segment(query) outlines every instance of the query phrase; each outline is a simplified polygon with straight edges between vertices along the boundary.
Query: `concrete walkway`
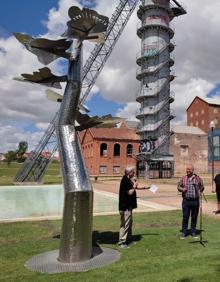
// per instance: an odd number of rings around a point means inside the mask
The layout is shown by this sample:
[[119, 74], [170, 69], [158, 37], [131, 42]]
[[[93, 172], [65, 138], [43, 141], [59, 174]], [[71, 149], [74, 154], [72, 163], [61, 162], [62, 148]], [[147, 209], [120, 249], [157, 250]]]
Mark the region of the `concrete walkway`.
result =
[[[179, 194], [177, 190], [176, 185], [172, 183], [170, 184], [158, 183], [154, 183], [158, 188], [157, 192], [153, 193], [148, 190], [143, 190], [137, 191], [137, 193], [139, 204], [146, 206], [146, 211], [153, 211], [172, 210], [181, 209], [181, 205], [182, 199], [181, 194]], [[119, 186], [120, 180], [105, 180], [107, 181], [101, 180], [103, 181], [98, 181], [93, 183], [93, 187], [95, 191], [106, 192], [114, 195], [118, 197]], [[215, 218], [220, 220], [220, 215], [216, 215], [212, 212], [217, 209], [216, 201], [211, 200], [205, 201], [203, 196], [202, 203], [202, 207], [203, 213], [207, 215]], [[154, 184], [153, 179], [145, 182], [143, 180], [139, 181], [139, 187], [149, 186], [150, 184]], [[204, 193], [206, 195], [211, 195], [211, 185], [206, 185]]]

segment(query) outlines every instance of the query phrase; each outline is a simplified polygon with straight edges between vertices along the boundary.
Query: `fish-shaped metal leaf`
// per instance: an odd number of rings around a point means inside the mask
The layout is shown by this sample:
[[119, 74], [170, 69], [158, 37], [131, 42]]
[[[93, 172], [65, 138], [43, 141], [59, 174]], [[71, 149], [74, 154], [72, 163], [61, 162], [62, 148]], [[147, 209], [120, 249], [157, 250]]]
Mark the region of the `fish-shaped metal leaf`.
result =
[[33, 74], [29, 74], [25, 73], [21, 74], [22, 76], [22, 78], [13, 78], [16, 80], [33, 83], [36, 83], [51, 87], [62, 89], [60, 82], [66, 82], [67, 80], [67, 76], [57, 76], [53, 74], [49, 68], [45, 67], [40, 69], [37, 71], [33, 72]]
[[24, 45], [27, 50], [36, 55], [39, 61], [45, 65], [46, 65], [57, 59], [61, 57], [68, 59], [70, 58], [70, 53], [66, 52], [70, 47], [73, 41], [65, 39], [53, 40], [42, 38], [34, 38], [26, 34], [22, 33], [14, 33], [14, 35], [18, 41]]
[[95, 11], [90, 9], [84, 8], [81, 10], [77, 7], [75, 6], [71, 6], [73, 7], [70, 7], [68, 12], [70, 19], [67, 23], [68, 28], [64, 34], [63, 35], [63, 36], [75, 38], [79, 38], [82, 40], [88, 39], [89, 40], [101, 43], [102, 42], [104, 42], [105, 38], [104, 33], [106, 32], [109, 20], [108, 17], [103, 16], [99, 14]]

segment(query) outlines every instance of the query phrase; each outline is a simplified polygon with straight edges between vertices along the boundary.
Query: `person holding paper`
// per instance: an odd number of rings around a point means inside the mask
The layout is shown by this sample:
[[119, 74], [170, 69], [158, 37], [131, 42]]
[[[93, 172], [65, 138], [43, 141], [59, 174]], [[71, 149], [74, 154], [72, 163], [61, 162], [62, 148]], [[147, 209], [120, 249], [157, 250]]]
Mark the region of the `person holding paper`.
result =
[[138, 187], [138, 182], [134, 179], [135, 171], [134, 167], [128, 167], [125, 169], [125, 173], [121, 180], [120, 184], [119, 195], [119, 202], [120, 224], [119, 239], [118, 243], [119, 247], [124, 248], [129, 248], [128, 245], [130, 239], [131, 241], [132, 231], [132, 225], [133, 221], [132, 214], [133, 209], [137, 208], [137, 200], [135, 188], [136, 190]]
[[186, 175], [182, 177], [178, 183], [177, 190], [183, 193], [182, 194], [183, 199], [182, 202], [182, 211], [183, 215], [182, 224], [182, 235], [180, 239], [184, 239], [186, 238], [189, 219], [190, 215], [191, 215], [191, 233], [192, 237], [197, 238], [196, 231], [197, 217], [198, 217], [200, 202], [199, 200], [200, 194], [204, 189], [203, 181], [202, 180], [199, 176], [194, 173], [194, 169], [193, 165], [188, 165], [186, 168]]

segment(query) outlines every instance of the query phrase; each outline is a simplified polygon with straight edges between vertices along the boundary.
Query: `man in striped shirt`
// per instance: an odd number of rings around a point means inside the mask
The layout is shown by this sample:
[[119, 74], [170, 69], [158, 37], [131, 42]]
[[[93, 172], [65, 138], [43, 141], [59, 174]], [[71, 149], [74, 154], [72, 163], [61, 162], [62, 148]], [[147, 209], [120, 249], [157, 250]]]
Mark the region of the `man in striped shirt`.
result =
[[193, 165], [188, 165], [186, 168], [186, 175], [182, 177], [178, 183], [178, 188], [177, 186], [178, 191], [182, 192], [183, 201], [182, 202], [182, 210], [183, 214], [182, 225], [182, 234], [181, 239], [185, 239], [187, 232], [188, 225], [190, 214], [191, 216], [191, 233], [192, 237], [197, 238], [196, 231], [197, 217], [198, 217], [200, 202], [199, 203], [200, 194], [204, 189], [203, 181], [202, 180], [199, 176], [194, 173], [194, 169]]

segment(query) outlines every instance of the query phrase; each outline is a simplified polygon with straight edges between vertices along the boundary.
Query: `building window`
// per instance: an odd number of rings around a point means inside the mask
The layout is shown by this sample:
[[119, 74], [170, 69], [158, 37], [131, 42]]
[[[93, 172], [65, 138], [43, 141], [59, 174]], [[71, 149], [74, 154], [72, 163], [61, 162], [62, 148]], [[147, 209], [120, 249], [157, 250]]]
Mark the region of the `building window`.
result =
[[127, 156], [132, 156], [133, 150], [133, 146], [130, 144], [128, 144], [127, 147]]
[[214, 108], [216, 109], [213, 109], [213, 113], [216, 114], [218, 113], [218, 109]]
[[204, 109], [202, 109], [201, 112], [202, 116], [204, 113]]
[[199, 113], [198, 114], [198, 110], [195, 114], [197, 117]]
[[205, 121], [203, 120], [201, 120], [201, 124], [204, 125]]
[[198, 120], [197, 122], [196, 120], [195, 125], [198, 126], [199, 124]]
[[107, 172], [107, 166], [103, 166], [101, 165], [99, 169], [100, 174], [106, 174]]
[[115, 145], [114, 143], [114, 156], [120, 156], [120, 144], [116, 143]]
[[189, 146], [187, 145], [180, 145], [180, 155], [182, 156], [186, 156], [184, 157], [188, 156], [188, 154]]
[[91, 157], [93, 157], [93, 144], [91, 144]]
[[192, 118], [193, 117], [193, 113], [190, 113], [190, 117]]
[[90, 145], [88, 145], [88, 157], [90, 157]]
[[107, 156], [107, 144], [106, 143], [102, 143], [100, 147], [100, 156]]
[[113, 174], [120, 174], [120, 166], [113, 166]]

